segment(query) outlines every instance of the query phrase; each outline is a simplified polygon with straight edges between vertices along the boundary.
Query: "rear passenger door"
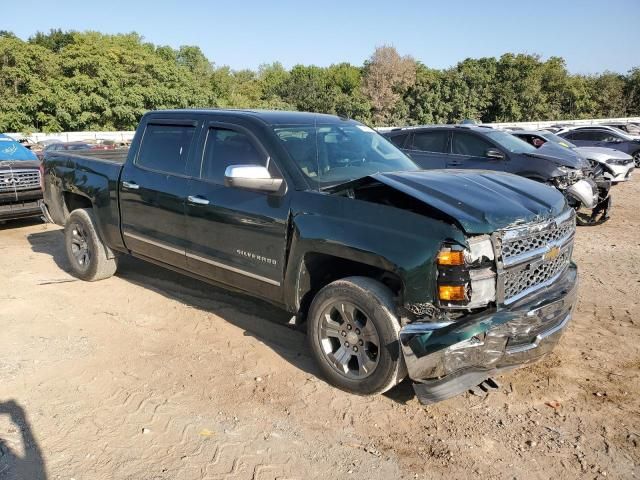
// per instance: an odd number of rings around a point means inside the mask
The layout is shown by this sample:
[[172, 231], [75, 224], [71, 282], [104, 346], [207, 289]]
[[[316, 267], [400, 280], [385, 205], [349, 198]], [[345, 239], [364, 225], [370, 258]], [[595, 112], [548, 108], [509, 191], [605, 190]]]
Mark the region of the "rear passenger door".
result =
[[272, 177], [282, 177], [281, 173], [273, 163], [263, 145], [250, 131], [235, 123], [215, 121], [204, 126], [199, 150], [202, 154], [191, 172], [186, 205], [186, 216], [188, 236], [187, 259], [189, 270], [209, 279], [244, 290], [258, 293], [262, 297], [279, 299], [284, 269], [289, 198], [284, 187], [279, 193], [262, 192], [224, 186], [225, 169], [232, 165], [257, 165], [268, 166]]
[[597, 140], [595, 135], [593, 135], [593, 132], [588, 130], [578, 130], [567, 133], [563, 137], [570, 141], [574, 144], [578, 146], [593, 146], [596, 144]]
[[487, 157], [487, 151], [491, 149], [502, 151], [490, 142], [479, 135], [470, 132], [454, 131], [452, 137], [451, 150], [452, 154], [448, 163], [448, 168], [479, 169], [483, 169], [505, 171], [505, 160], [503, 160]]
[[443, 130], [421, 131], [415, 132], [408, 141], [408, 145], [404, 150], [418, 166], [424, 169], [442, 169], [447, 167], [448, 157], [450, 132], [447, 130]]
[[151, 120], [145, 125], [140, 147], [132, 162], [127, 162], [121, 175], [121, 182], [119, 187], [122, 229], [124, 242], [127, 248], [135, 254], [163, 262], [181, 268], [186, 268], [185, 248], [186, 244], [185, 205], [188, 182], [186, 175], [186, 166], [194, 151], [198, 122], [173, 120]]

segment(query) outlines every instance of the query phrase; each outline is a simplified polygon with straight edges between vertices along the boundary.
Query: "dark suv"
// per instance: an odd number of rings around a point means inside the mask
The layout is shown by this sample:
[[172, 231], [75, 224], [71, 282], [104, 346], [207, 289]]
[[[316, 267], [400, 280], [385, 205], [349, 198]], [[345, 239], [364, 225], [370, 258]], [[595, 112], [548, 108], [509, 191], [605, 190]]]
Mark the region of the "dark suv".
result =
[[636, 167], [640, 167], [640, 139], [635, 138], [616, 128], [604, 126], [599, 127], [579, 127], [565, 130], [558, 132], [558, 135], [569, 140], [574, 144], [578, 146], [595, 146], [612, 148], [623, 152], [633, 157]]
[[609, 207], [608, 188], [601, 192], [594, 178], [592, 167], [577, 153], [549, 142], [538, 149], [509, 133], [487, 127], [463, 125], [412, 127], [395, 129], [382, 133], [408, 155], [423, 169], [440, 169], [445, 168], [494, 170], [508, 172], [555, 186], [564, 193], [569, 203], [578, 213], [578, 224], [593, 224], [595, 219], [600, 223], [608, 218], [607, 213]]

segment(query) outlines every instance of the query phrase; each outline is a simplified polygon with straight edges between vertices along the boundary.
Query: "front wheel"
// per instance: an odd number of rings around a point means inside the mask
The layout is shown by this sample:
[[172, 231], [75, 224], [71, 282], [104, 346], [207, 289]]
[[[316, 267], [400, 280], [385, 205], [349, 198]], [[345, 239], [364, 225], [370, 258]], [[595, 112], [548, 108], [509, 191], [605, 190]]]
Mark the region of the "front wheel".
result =
[[78, 209], [71, 212], [67, 219], [64, 230], [65, 245], [66, 253], [74, 275], [83, 280], [90, 281], [96, 281], [110, 277], [116, 272], [117, 266], [116, 258], [109, 258], [106, 247], [100, 238], [97, 231], [93, 212], [89, 209]]
[[320, 290], [312, 302], [308, 319], [308, 331], [310, 344], [313, 355], [324, 375], [331, 384], [348, 392], [363, 395], [370, 395], [385, 392], [401, 381], [407, 373], [401, 353], [399, 342], [399, 323], [394, 314], [393, 293], [381, 283], [366, 277], [349, 277], [331, 283]]
[[640, 168], [640, 150], [633, 154], [633, 157], [635, 165], [638, 168]]

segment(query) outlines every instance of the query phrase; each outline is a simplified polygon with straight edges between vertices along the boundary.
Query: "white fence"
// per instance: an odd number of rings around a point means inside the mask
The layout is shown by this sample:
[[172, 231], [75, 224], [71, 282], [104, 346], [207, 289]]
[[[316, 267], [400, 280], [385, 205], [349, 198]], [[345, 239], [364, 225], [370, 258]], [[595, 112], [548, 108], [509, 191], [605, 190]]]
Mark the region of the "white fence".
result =
[[[34, 133], [26, 137], [27, 138], [33, 143], [44, 140], [54, 139], [59, 140], [64, 142], [79, 141], [94, 139], [104, 139], [113, 140], [119, 142], [129, 141], [133, 138], [135, 131], [100, 132], [86, 131], [84, 132], [72, 132], [52, 133], [48, 134], [42, 133]], [[26, 136], [21, 133], [7, 133], [6, 135], [16, 139], [22, 139]]]
[[[627, 117], [623, 118], [592, 119], [574, 120], [551, 120], [547, 121], [525, 122], [488, 123], [482, 124], [501, 129], [506, 129], [516, 127], [529, 130], [543, 129], [557, 124], [566, 125], [594, 125], [606, 123], [619, 122], [627, 123], [632, 122], [640, 122], [640, 117]], [[387, 131], [398, 127], [380, 127], [378, 131]]]
[[[31, 142], [37, 142], [42, 140], [55, 139], [62, 141], [79, 141], [93, 139], [107, 139], [117, 141], [130, 141], [134, 135], [135, 131], [99, 132], [88, 131], [84, 132], [67, 132], [46, 134], [44, 133], [36, 133], [32, 134], [27, 137]], [[489, 123], [484, 125], [490, 125], [496, 128], [508, 128], [517, 127], [527, 129], [543, 129], [556, 124], [589, 125], [616, 122], [640, 122], [640, 117], [628, 117], [624, 118], [593, 119], [579, 120], [557, 120], [530, 122]], [[16, 139], [24, 138], [24, 135], [20, 133], [8, 133], [6, 134]], [[384, 127], [377, 129], [381, 131], [389, 130], [396, 127]]]
[[533, 130], [538, 129], [543, 129], [557, 124], [568, 125], [594, 125], [606, 123], [619, 122], [625, 123], [634, 122], [640, 122], [640, 117], [628, 117], [624, 118], [595, 119], [579, 120], [560, 120], [550, 121], [528, 122], [517, 122], [495, 123], [486, 124], [498, 128], [509, 128], [516, 127]]

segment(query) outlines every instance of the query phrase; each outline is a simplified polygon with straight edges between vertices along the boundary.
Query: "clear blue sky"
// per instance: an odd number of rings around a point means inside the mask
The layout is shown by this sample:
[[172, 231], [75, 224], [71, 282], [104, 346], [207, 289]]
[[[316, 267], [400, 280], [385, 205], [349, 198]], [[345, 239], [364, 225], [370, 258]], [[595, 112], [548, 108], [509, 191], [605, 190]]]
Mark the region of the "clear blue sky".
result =
[[233, 68], [254, 68], [263, 63], [281, 61], [287, 68], [298, 63], [324, 66], [344, 60], [360, 66], [377, 45], [392, 44], [403, 54], [410, 54], [430, 67], [445, 68], [467, 57], [498, 56], [506, 52], [538, 53], [545, 58], [554, 55], [565, 57], [570, 72], [592, 73], [608, 70], [623, 72], [640, 65], [640, 0], [567, 0], [492, 1], [324, 0], [311, 2], [302, 0], [244, 0], [226, 1], [184, 0], [180, 1], [110, 0], [95, 2], [84, 0], [6, 1], [2, 7], [1, 29], [10, 30], [25, 39], [37, 31], [47, 31], [51, 28], [99, 31], [109, 33], [137, 31], [149, 42], [177, 47], [181, 45], [198, 45], [216, 65], [229, 65]]

